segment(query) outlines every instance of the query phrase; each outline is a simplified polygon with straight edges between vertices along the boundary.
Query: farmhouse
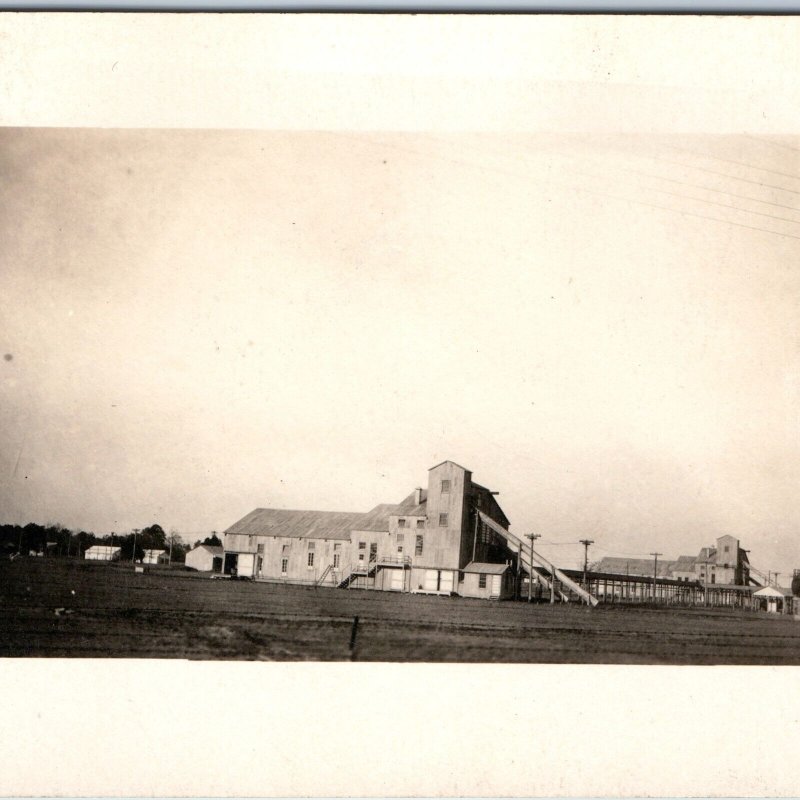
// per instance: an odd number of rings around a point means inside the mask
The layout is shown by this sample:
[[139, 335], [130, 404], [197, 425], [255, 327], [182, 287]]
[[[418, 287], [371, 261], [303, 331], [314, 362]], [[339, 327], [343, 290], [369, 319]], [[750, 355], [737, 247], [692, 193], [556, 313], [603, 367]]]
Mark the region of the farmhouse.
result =
[[405, 592], [499, 598], [514, 595], [517, 555], [502, 534], [510, 526], [492, 491], [474, 482], [470, 471], [450, 460], [429, 469], [427, 489], [417, 488], [397, 504], [379, 504], [367, 512], [342, 512], [257, 508], [224, 532], [224, 572], [264, 580]]
[[86, 550], [83, 557], [87, 560], [110, 561], [116, 561], [120, 559], [121, 555], [121, 547], [117, 546], [95, 545]]
[[194, 548], [185, 555], [185, 565], [190, 568], [198, 571], [211, 572], [221, 572], [224, 552], [223, 547], [201, 544]]

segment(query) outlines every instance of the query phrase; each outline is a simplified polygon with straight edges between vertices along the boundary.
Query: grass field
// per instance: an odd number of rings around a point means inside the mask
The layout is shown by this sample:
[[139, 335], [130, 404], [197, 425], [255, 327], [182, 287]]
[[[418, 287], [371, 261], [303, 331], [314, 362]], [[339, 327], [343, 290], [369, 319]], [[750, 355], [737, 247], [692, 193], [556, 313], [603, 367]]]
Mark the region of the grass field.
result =
[[186, 571], [162, 569], [136, 575], [131, 564], [101, 564], [65, 559], [23, 558], [0, 563], [0, 655], [8, 657], [39, 656], [301, 660], [349, 660], [352, 617], [359, 616], [356, 658], [366, 661], [429, 661], [708, 664], [800, 664], [800, 623], [788, 617], [727, 610], [601, 606], [592, 610], [579, 606], [558, 606], [287, 586], [240, 581], [218, 580]]

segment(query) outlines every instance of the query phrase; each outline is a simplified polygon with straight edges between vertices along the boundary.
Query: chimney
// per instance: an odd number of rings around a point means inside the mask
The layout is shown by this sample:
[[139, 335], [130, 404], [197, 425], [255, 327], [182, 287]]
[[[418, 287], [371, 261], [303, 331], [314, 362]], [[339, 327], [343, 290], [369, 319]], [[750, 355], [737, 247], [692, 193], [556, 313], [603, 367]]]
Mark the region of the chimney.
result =
[[416, 505], [420, 505], [422, 502], [422, 488], [418, 487], [415, 490], [415, 492], [414, 497]]

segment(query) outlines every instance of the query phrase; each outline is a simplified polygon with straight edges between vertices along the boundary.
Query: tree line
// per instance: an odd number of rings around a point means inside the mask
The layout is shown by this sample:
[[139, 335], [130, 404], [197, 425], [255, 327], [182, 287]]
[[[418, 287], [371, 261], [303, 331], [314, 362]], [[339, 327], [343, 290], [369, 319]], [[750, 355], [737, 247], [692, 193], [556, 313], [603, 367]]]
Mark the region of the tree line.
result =
[[155, 523], [142, 529], [123, 533], [112, 532], [106, 535], [98, 535], [92, 532], [71, 530], [60, 524], [40, 525], [36, 523], [29, 523], [23, 526], [5, 524], [0, 526], [0, 553], [39, 554], [43, 556], [73, 556], [82, 557], [87, 549], [95, 545], [120, 546], [122, 560], [131, 560], [135, 553], [135, 560], [142, 560], [146, 549], [171, 551], [171, 562], [182, 563], [188, 551], [199, 544], [222, 545], [221, 541], [214, 532], [203, 540], [199, 539], [192, 544], [187, 542], [176, 532], [167, 533], [159, 524]]

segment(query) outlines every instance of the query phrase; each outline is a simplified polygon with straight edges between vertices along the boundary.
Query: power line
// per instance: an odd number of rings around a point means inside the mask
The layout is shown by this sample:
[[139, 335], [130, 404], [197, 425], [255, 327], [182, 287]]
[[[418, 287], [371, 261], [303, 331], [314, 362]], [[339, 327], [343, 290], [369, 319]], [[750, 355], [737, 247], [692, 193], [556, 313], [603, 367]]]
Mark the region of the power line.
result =
[[751, 135], [745, 135], [746, 138], [762, 143], [796, 152], [800, 152], [800, 148], [793, 147], [782, 143], [774, 141], [770, 138], [766, 137], [758, 137]]
[[652, 159], [689, 169], [693, 169], [733, 180], [740, 181], [760, 186], [763, 188], [768, 188], [793, 194], [800, 195], [800, 191], [762, 182], [762, 181], [748, 179], [704, 167], [688, 164], [684, 162], [661, 158], [654, 156], [647, 156]]
[[[508, 176], [518, 180], [528, 181], [595, 195], [623, 202], [632, 203], [656, 209], [705, 220], [788, 238], [800, 240], [800, 236], [702, 214], [673, 208], [666, 206], [616, 195], [585, 187], [560, 184], [549, 179], [545, 181], [532, 176], [475, 163], [438, 154], [425, 153], [415, 149], [382, 142], [361, 139], [376, 147], [388, 147], [430, 158], [434, 157], [447, 162], [478, 170], [491, 172]], [[702, 169], [671, 161], [664, 161], [692, 169]], [[353, 134], [345, 134], [337, 133], [337, 135], [352, 138]]]
[[782, 172], [744, 162], [704, 153], [700, 153], [686, 148], [682, 148], [671, 145], [665, 145], [670, 149], [687, 153], [702, 158], [711, 159], [733, 164], [755, 170], [769, 173], [789, 178], [793, 180], [800, 180], [800, 176]]
[[[685, 186], [716, 194], [747, 200], [752, 202], [784, 209], [800, 213], [800, 207], [775, 202], [758, 198], [748, 195], [742, 195], [732, 191], [717, 189], [700, 184], [676, 179], [633, 168], [616, 165], [612, 169], [658, 180]], [[638, 158], [654, 160], [660, 160], [653, 156], [635, 156]], [[743, 213], [760, 213], [742, 208]], [[562, 152], [558, 154], [565, 158], [571, 158], [568, 154]], [[535, 149], [523, 145], [525, 149], [531, 150]]]
[[[725, 208], [732, 210], [738, 213], [749, 214], [766, 217], [772, 219], [785, 222], [796, 225], [800, 225], [800, 219], [793, 219], [747, 209], [740, 206], [718, 202], [699, 197], [679, 193], [647, 186], [638, 186], [642, 190], [666, 195]], [[604, 177], [600, 175], [570, 170], [573, 174], [585, 177], [589, 177], [604, 180]], [[704, 191], [703, 187], [680, 181], [674, 181], [687, 186], [694, 186]], [[800, 214], [800, 207], [796, 211]], [[658, 179], [658, 176], [649, 176]]]
[[[733, 226], [766, 233], [778, 236], [800, 240], [800, 236], [759, 227], [736, 222], [694, 212], [676, 209], [665, 206], [647, 202], [594, 191], [593, 193], [597, 194], [625, 202], [633, 203], [649, 207], [673, 212], [678, 214], [721, 223]], [[579, 191], [587, 191], [592, 192], [592, 190], [583, 190], [579, 189]]]

